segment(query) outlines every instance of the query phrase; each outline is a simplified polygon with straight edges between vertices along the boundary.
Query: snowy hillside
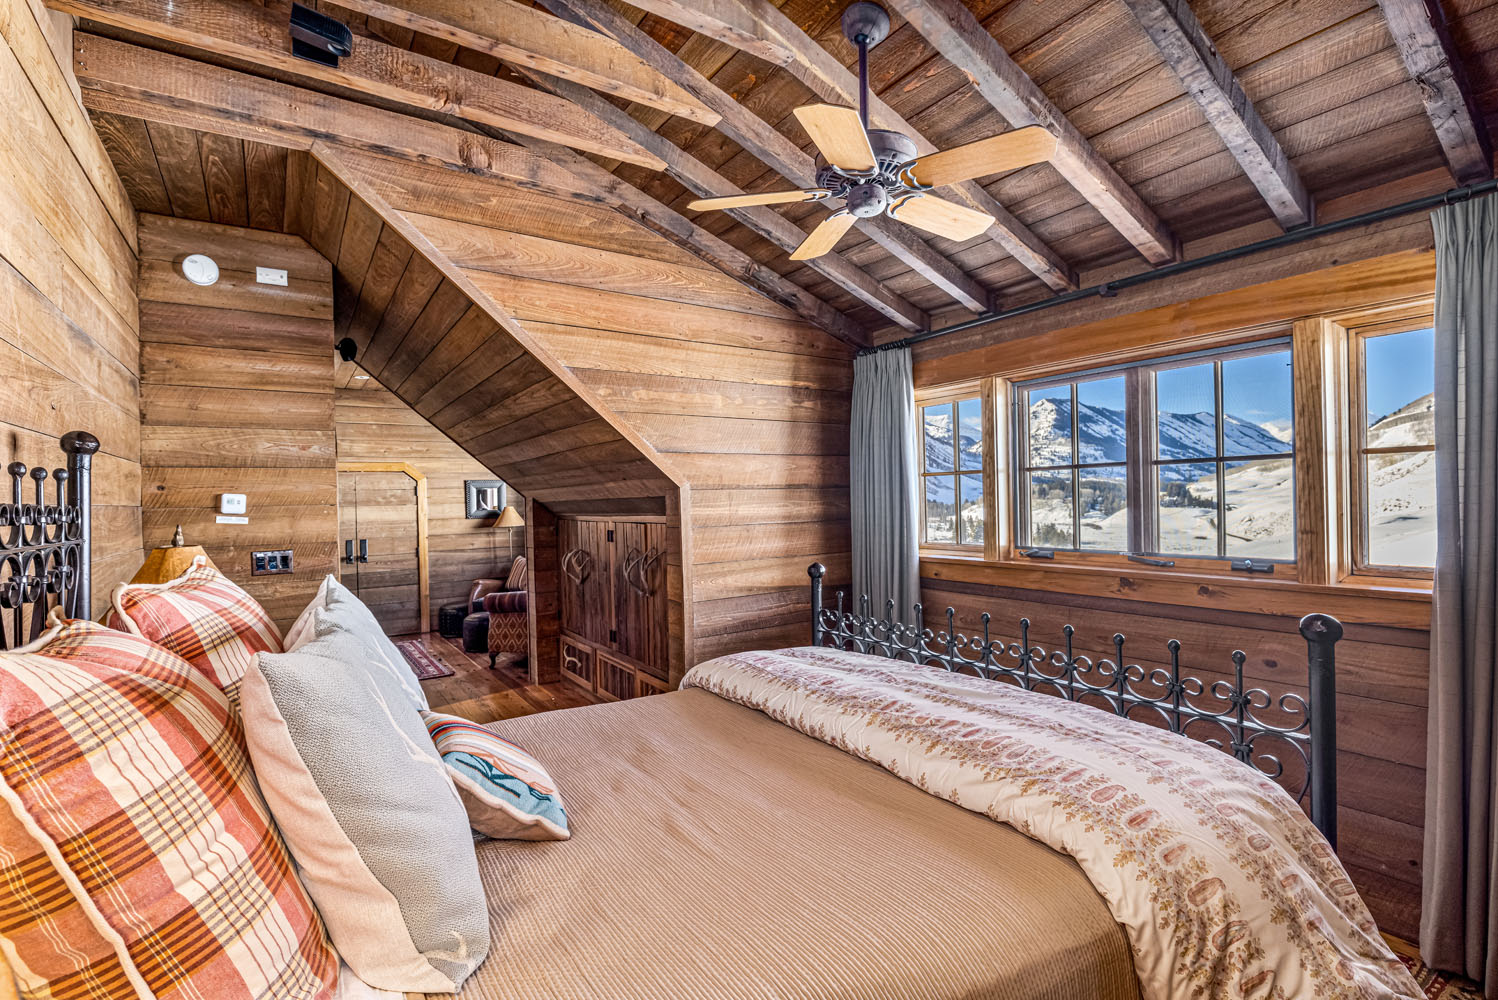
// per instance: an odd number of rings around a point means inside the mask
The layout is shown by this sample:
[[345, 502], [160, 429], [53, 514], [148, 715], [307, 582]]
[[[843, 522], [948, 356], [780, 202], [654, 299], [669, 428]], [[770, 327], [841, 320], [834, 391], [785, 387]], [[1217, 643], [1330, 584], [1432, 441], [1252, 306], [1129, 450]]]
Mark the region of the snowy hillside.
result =
[[[1367, 472], [1368, 501], [1370, 514], [1368, 559], [1375, 565], [1433, 566], [1435, 550], [1435, 458], [1432, 452], [1369, 456]], [[1428, 394], [1375, 421], [1368, 429], [1366, 437], [1368, 447], [1392, 447], [1431, 443], [1434, 435], [1434, 394]]]

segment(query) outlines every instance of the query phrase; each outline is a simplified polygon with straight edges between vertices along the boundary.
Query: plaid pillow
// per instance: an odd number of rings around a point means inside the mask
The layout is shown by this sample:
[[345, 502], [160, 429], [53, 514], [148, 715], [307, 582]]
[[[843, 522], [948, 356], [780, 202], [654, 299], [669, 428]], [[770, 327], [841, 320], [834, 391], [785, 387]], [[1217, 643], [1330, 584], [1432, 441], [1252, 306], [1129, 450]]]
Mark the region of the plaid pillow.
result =
[[242, 731], [223, 694], [179, 657], [136, 636], [80, 621], [59, 626], [25, 649], [0, 654], [0, 918], [0, 936], [24, 998], [292, 998], [326, 1000], [333, 995], [338, 965], [319, 917], [297, 878], [250, 769]]
[[200, 556], [182, 576], [163, 584], [119, 584], [112, 593], [112, 609], [105, 623], [110, 627], [125, 630], [163, 646], [198, 668], [224, 691], [232, 705], [238, 707], [238, 685], [257, 652], [283, 652], [281, 633], [259, 603]]

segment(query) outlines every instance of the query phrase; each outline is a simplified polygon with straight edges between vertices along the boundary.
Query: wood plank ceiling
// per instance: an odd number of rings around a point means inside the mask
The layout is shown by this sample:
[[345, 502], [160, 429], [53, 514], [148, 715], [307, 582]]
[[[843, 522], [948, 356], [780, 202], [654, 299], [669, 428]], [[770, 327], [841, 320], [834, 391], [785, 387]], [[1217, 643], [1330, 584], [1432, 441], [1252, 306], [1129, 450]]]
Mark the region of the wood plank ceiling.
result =
[[[1498, 118], [1498, 0], [1439, 0], [1439, 25], [1420, 20], [1425, 0], [940, 0], [892, 0], [896, 29], [871, 55], [875, 124], [894, 123], [935, 148], [948, 148], [1037, 120], [1062, 136], [1058, 161], [980, 179], [949, 195], [991, 209], [1001, 223], [961, 245], [894, 225], [855, 229], [821, 262], [791, 263], [786, 250], [826, 214], [818, 205], [694, 214], [684, 206], [703, 192], [763, 191], [803, 182], [814, 150], [791, 112], [822, 99], [845, 104], [855, 52], [838, 30], [845, 0], [639, 0], [638, 7], [611, 0], [502, 0], [480, 6], [449, 0], [318, 0], [317, 7], [348, 22], [367, 52], [342, 79], [277, 56], [264, 24], [284, 16], [282, 0], [236, 7], [253, 13], [215, 19], [212, 0], [188, 10], [161, 0], [49, 0], [83, 17], [82, 28], [123, 37], [455, 126], [477, 143], [480, 134], [510, 139], [566, 168], [607, 202], [647, 224], [834, 333], [883, 336], [966, 318], [988, 303], [1008, 305], [1056, 294], [1104, 268], [1141, 270], [1171, 259], [1184, 245], [1256, 223], [1293, 226], [1318, 202], [1447, 164], [1464, 182], [1493, 173], [1486, 133]], [[550, 91], [583, 107], [555, 115], [549, 135], [516, 96]], [[534, 56], [528, 32], [554, 35], [576, 55], [569, 67]], [[611, 85], [600, 66], [619, 68]]]

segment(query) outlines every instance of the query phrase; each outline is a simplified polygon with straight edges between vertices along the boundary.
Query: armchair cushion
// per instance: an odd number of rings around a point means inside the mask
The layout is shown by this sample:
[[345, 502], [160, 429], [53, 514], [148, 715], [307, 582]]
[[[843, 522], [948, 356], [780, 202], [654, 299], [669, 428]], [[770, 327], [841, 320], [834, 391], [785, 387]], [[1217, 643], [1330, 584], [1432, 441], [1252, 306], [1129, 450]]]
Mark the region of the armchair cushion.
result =
[[528, 594], [524, 589], [515, 591], [504, 591], [487, 594], [483, 600], [483, 609], [491, 614], [500, 613], [525, 613], [528, 608]]
[[497, 578], [482, 578], [474, 580], [470, 591], [468, 609], [470, 614], [483, 611], [483, 600], [487, 594], [503, 590], [505, 581]]

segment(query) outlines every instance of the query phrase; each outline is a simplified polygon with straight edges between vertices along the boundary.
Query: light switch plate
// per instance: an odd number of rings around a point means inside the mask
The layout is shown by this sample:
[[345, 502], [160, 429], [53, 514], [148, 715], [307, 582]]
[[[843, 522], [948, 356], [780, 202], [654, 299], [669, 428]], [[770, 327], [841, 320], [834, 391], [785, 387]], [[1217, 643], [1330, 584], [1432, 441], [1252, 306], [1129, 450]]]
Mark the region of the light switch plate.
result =
[[251, 576], [289, 574], [293, 572], [293, 554], [291, 549], [286, 550], [252, 551]]
[[288, 286], [288, 271], [283, 269], [256, 267], [256, 281], [259, 283], [282, 286]]
[[220, 494], [219, 512], [223, 514], [244, 514], [247, 510], [247, 499], [245, 494]]

